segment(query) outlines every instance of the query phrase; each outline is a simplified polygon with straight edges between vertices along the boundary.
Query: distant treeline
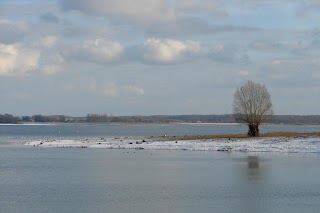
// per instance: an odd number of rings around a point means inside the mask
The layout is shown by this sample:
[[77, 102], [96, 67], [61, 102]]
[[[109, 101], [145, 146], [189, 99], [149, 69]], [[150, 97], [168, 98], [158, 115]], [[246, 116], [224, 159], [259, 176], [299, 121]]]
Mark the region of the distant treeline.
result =
[[[74, 123], [108, 123], [117, 122], [158, 123], [180, 122], [193, 123], [234, 123], [236, 122], [232, 114], [220, 115], [163, 115], [141, 116], [115, 116], [104, 114], [96, 114], [92, 113], [94, 114], [89, 114], [85, 117], [76, 117], [61, 115], [41, 115], [41, 114], [30, 116], [24, 116], [20, 117], [9, 114], [0, 114], [0, 123], [10, 123], [14, 124], [18, 123], [35, 122], [51, 122]], [[272, 119], [272, 123], [277, 124], [320, 124], [320, 115], [274, 115]]]
[[[232, 114], [227, 114], [223, 115], [168, 115], [146, 116], [121, 116], [115, 117], [108, 119], [112, 122], [143, 122], [148, 123], [175, 122], [198, 123], [236, 123], [236, 122]], [[273, 115], [271, 123], [276, 124], [320, 124], [320, 115]]]
[[62, 115], [52, 115], [48, 116], [42, 115], [24, 116], [20, 117], [11, 115], [12, 114], [0, 114], [0, 123], [6, 123], [13, 124], [29, 122], [68, 122], [68, 120], [66, 116]]
[[38, 114], [40, 115], [34, 115], [30, 117], [32, 118], [30, 118], [27, 116], [22, 117], [22, 119], [26, 118], [30, 121], [37, 122], [65, 122], [67, 121], [66, 116], [62, 115], [56, 115], [48, 116], [42, 115]]
[[91, 123], [99, 123], [110, 122], [110, 120], [107, 114], [87, 114], [86, 121], [86, 122]]
[[14, 124], [18, 123], [20, 119], [19, 118], [14, 116], [10, 114], [0, 114], [0, 123], [7, 123]]
[[272, 123], [277, 124], [320, 124], [320, 115], [274, 115], [272, 119]]

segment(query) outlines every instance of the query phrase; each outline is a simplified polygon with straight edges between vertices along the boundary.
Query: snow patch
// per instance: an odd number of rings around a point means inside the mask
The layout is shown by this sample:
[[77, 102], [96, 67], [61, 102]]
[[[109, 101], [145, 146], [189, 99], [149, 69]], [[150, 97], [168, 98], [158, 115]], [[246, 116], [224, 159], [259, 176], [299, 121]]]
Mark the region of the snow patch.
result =
[[153, 139], [134, 138], [129, 138], [109, 138], [65, 139], [57, 139], [37, 140], [24, 142], [23, 144], [28, 146], [41, 147], [75, 148], [94, 148], [117, 149], [136, 149], [159, 150], [179, 150], [202, 151], [224, 151], [229, 152], [233, 151], [244, 152], [272, 152], [295, 153], [320, 153], [320, 137], [306, 137], [308, 138], [300, 137], [294, 138], [290, 137], [262, 138], [236, 139], [221, 139], [199, 140], [188, 140], [168, 141], [164, 141]]

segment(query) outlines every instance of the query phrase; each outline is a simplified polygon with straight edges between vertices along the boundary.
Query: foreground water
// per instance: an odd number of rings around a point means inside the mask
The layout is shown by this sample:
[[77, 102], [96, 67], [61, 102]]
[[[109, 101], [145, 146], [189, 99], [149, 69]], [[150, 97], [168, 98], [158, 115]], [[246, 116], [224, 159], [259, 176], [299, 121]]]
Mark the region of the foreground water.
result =
[[[125, 150], [91, 149], [71, 149], [28, 147], [14, 143], [21, 137], [44, 137], [49, 134], [38, 129], [38, 135], [33, 133], [21, 133], [11, 126], [11, 134], [1, 129], [0, 146], [0, 212], [137, 212], [141, 213], [148, 212], [279, 212], [318, 212], [320, 208], [320, 154], [291, 154], [259, 153], [261, 154], [178, 151]], [[51, 137], [56, 137], [61, 134], [62, 126], [59, 133], [55, 128], [46, 127], [49, 132], [57, 132]]]
[[137, 212], [141, 213], [148, 212], [293, 212], [317, 212], [320, 208], [320, 182], [319, 155], [266, 155], [250, 156], [246, 154], [230, 154], [214, 152], [164, 151], [152, 151], [140, 150], [132, 151], [88, 149], [74, 149], [7, 147], [0, 149], [0, 212]]

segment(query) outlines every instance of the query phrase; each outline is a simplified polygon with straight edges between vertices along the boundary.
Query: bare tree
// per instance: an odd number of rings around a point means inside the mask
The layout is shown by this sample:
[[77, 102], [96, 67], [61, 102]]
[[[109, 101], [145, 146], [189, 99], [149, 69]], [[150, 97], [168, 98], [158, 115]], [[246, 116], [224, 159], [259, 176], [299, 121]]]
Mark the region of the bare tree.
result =
[[241, 122], [247, 124], [249, 129], [248, 132], [248, 136], [254, 137], [259, 135], [259, 125], [262, 123], [268, 122], [271, 118], [273, 114], [271, 98], [269, 93], [267, 90], [266, 86], [252, 81], [248, 81], [248, 82], [236, 90], [234, 94], [233, 108], [234, 114], [236, 121]]

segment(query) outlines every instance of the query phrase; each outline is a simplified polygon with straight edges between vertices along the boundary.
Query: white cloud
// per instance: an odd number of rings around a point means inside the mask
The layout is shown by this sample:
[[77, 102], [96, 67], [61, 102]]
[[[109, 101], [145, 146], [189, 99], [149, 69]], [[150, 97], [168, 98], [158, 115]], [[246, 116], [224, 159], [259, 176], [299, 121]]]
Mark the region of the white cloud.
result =
[[249, 75], [249, 71], [245, 70], [240, 70], [239, 73], [241, 76], [248, 76]]
[[123, 47], [120, 43], [108, 41], [101, 39], [97, 39], [93, 40], [90, 40], [86, 41], [81, 45], [73, 47], [63, 53], [67, 57], [74, 58], [80, 60], [91, 62], [104, 64], [114, 62], [123, 52]]
[[59, 72], [62, 72], [64, 68], [65, 61], [61, 54], [58, 53], [51, 56], [41, 68], [41, 72], [47, 75], [51, 75], [55, 74]]
[[276, 59], [272, 61], [272, 63], [273, 65], [277, 65], [281, 64], [281, 60]]
[[143, 52], [144, 50], [143, 57], [147, 62], [163, 64], [168, 64], [181, 62], [187, 59], [191, 59], [200, 52], [201, 48], [200, 43], [196, 41], [188, 40], [184, 41], [180, 41], [172, 39], [160, 39], [150, 38], [144, 43]]
[[129, 93], [139, 96], [141, 96], [145, 94], [144, 90], [141, 88], [136, 87], [138, 86], [129, 85], [127, 86], [125, 86], [125, 88]]
[[9, 76], [13, 77], [18, 76], [24, 76], [29, 75], [30, 72], [35, 71], [38, 67], [39, 60], [40, 58], [41, 52], [39, 49], [26, 47], [20, 44], [8, 45], [4, 44], [0, 44], [0, 76]]
[[152, 20], [167, 19], [170, 13], [168, 8], [164, 0], [134, 0], [136, 1], [128, 0], [110, 0], [106, 1], [102, 0], [72, 0], [64, 1], [60, 1], [63, 9], [68, 10], [77, 10], [86, 13], [97, 15], [101, 15], [122, 16], [132, 19], [138, 19], [141, 21], [146, 21], [150, 22]]
[[[128, 105], [135, 112], [149, 113], [178, 112], [186, 99], [192, 99], [196, 104], [210, 99], [222, 103], [216, 107], [217, 112], [225, 112], [225, 107], [219, 108], [225, 102], [224, 98], [230, 89], [231, 96], [235, 85], [244, 79], [251, 78], [279, 87], [296, 87], [297, 83], [301, 86], [319, 85], [319, 53], [320, 41], [319, 26], [315, 20], [320, 20], [316, 8], [318, 0], [304, 0], [303, 3], [289, 0], [245, 0], [237, 5], [224, 0], [69, 0], [48, 1], [38, 0], [7, 0], [0, 4], [0, 43], [0, 76], [21, 76], [34, 75], [30, 78], [21, 80], [6, 78], [2, 83], [3, 93], [25, 88], [28, 93], [33, 94], [34, 102], [43, 101], [44, 96], [51, 97], [65, 90], [67, 94], [58, 94], [67, 101], [60, 106], [68, 113], [69, 92], [74, 92], [72, 102], [84, 103], [83, 111], [99, 105], [104, 111], [107, 104], [109, 111], [128, 113]], [[172, 108], [166, 111], [165, 107], [159, 105], [156, 101], [170, 99]], [[194, 108], [195, 113], [211, 110], [201, 105]], [[47, 111], [57, 107], [49, 101], [50, 97], [44, 106]], [[98, 104], [93, 105], [82, 101], [85, 95]], [[297, 9], [305, 12], [305, 17], [294, 17]], [[56, 89], [51, 79], [58, 80], [62, 88]], [[98, 82], [88, 82], [90, 75], [94, 76]], [[131, 104], [136, 100], [140, 100], [136, 109]], [[8, 102], [8, 110], [16, 106]], [[30, 106], [31, 111], [43, 109]], [[172, 66], [157, 66], [161, 64], [175, 64]], [[60, 73], [55, 77], [48, 76]], [[192, 108], [187, 107], [184, 112]], [[309, 95], [310, 100], [315, 99]], [[58, 7], [63, 6], [64, 10]]]
[[23, 77], [28, 76], [32, 73], [41, 72], [45, 74], [53, 74], [63, 70], [64, 57], [60, 54], [56, 54], [48, 55], [52, 47], [57, 43], [58, 39], [56, 36], [49, 35], [40, 39], [34, 38], [30, 38], [24, 41], [18, 43], [10, 44], [6, 44], [0, 43], [0, 76], [17, 77]]
[[95, 17], [104, 18], [112, 23], [120, 24], [124, 26], [133, 26], [135, 31], [144, 31], [149, 35], [169, 37], [176, 35], [183, 35], [206, 34], [210, 33], [234, 31], [245, 32], [257, 31], [257, 28], [253, 27], [227, 25], [223, 24], [218, 24], [216, 19], [223, 19], [228, 17], [225, 6], [225, 2], [221, 0], [175, 0], [171, 1], [163, 0], [120, 0], [110, 0], [106, 1], [102, 0], [60, 0], [60, 5], [64, 11], [79, 11], [85, 15], [91, 14], [90, 18]]
[[47, 36], [40, 40], [39, 45], [46, 48], [50, 48], [54, 46], [57, 42], [58, 40], [57, 36], [56, 36], [51, 35]]
[[225, 16], [224, 12], [219, 10], [210, 0], [199, 1], [191, 0], [185, 4], [183, 0], [170, 2], [165, 0], [120, 0], [110, 0], [106, 1], [100, 0], [75, 0], [63, 1], [61, 0], [60, 2], [63, 9], [80, 11], [84, 14], [90, 14], [99, 17], [103, 16], [115, 23], [124, 24], [130, 26], [134, 26], [136, 30], [143, 30], [149, 34], [166, 36], [207, 33], [212, 30], [213, 31], [218, 29], [213, 29], [209, 26], [208, 21], [200, 16], [195, 16], [195, 13], [206, 11], [204, 12], [212, 14], [216, 16]]

